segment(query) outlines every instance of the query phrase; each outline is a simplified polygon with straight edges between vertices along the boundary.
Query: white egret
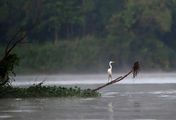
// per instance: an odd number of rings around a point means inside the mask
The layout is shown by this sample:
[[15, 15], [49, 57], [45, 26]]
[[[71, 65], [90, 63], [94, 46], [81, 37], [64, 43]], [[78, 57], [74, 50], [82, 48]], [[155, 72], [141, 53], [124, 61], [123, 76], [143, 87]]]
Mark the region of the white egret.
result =
[[107, 71], [108, 75], [108, 82], [111, 81], [112, 81], [112, 65], [110, 64], [115, 63], [114, 61], [110, 61], [109, 63], [109, 67]]

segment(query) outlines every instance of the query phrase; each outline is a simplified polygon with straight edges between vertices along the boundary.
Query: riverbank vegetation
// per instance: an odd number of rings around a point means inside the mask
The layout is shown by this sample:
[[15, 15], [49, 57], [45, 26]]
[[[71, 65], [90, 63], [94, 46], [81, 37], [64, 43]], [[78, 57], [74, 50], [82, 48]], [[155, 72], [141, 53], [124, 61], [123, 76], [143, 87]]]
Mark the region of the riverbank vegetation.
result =
[[7, 97], [29, 97], [58, 96], [97, 96], [98, 94], [93, 92], [90, 90], [82, 90], [79, 88], [70, 88], [41, 86], [32, 86], [28, 88], [14, 88], [9, 86], [12, 79], [10, 77], [16, 73], [36, 74], [39, 73], [63, 73], [106, 72], [107, 67], [109, 61], [112, 60], [117, 61], [113, 68], [116, 70], [122, 70], [128, 68], [134, 61], [138, 60], [141, 64], [143, 70], [163, 70], [167, 71], [176, 69], [176, 44], [175, 40], [176, 36], [175, 31], [176, 33], [176, 0], [151, 0], [149, 1], [143, 0], [73, 0], [14, 0], [1, 0], [0, 3], [0, 83], [1, 89], [0, 93]]
[[[36, 0], [27, 1], [25, 0], [16, 1], [6, 0], [1, 0], [0, 5], [0, 35], [0, 52], [3, 52], [2, 48], [18, 29], [22, 27], [22, 35], [28, 32], [20, 47], [16, 49], [17, 53], [20, 57], [20, 64], [17, 70], [20, 73], [50, 73], [89, 72], [103, 72], [107, 67], [108, 60], [115, 60], [114, 68], [122, 70], [131, 65], [133, 61], [139, 60], [142, 66], [143, 70], [157, 70], [170, 71], [176, 69], [176, 44], [175, 40], [176, 36], [175, 32], [176, 30], [176, 0], [152, 0], [148, 1], [144, 0], [108, 0], [66, 0]], [[34, 21], [39, 21], [36, 27], [29, 32]]]
[[23, 88], [8, 86], [0, 86], [0, 98], [23, 98], [40, 97], [96, 97], [100, 96], [100, 93], [93, 91], [89, 89], [82, 89], [78, 87], [72, 87], [66, 88], [68, 87], [50, 86], [45, 86], [35, 85], [27, 88]]
[[[114, 71], [120, 71], [127, 70], [130, 65], [131, 65], [133, 61], [140, 60], [143, 70], [157, 70], [170, 71], [176, 68], [175, 62], [176, 58], [176, 52], [173, 50], [165, 46], [162, 42], [150, 40], [145, 41], [152, 46], [142, 45], [142, 42], [140, 42], [139, 47], [134, 47], [132, 43], [127, 46], [125, 45], [123, 46], [118, 44], [114, 44], [117, 42], [110, 40], [92, 38], [78, 39], [71, 41], [62, 41], [57, 45], [50, 43], [36, 44], [32, 44], [24, 48], [24, 47], [17, 48], [16, 51], [21, 59], [20, 60], [19, 67], [16, 68], [17, 73], [75, 73], [82, 73], [87, 72], [92, 73], [101, 72], [105, 73], [108, 66], [109, 60], [113, 60], [117, 62], [114, 65]], [[113, 41], [112, 43], [109, 41]]]

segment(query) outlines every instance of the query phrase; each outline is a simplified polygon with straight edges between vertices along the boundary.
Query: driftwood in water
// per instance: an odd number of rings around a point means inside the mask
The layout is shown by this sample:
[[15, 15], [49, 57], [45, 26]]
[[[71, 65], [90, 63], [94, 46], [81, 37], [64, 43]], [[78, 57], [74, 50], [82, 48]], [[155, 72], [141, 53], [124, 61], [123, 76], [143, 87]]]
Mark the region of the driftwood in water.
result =
[[93, 89], [93, 91], [95, 91], [100, 90], [100, 89], [112, 84], [113, 84], [122, 80], [128, 76], [128, 75], [133, 74], [133, 78], [135, 78], [136, 77], [138, 73], [140, 68], [138, 60], [137, 62], [135, 62], [131, 70], [129, 71], [131, 72], [129, 72], [123, 76], [121, 76], [103, 85], [97, 88]]

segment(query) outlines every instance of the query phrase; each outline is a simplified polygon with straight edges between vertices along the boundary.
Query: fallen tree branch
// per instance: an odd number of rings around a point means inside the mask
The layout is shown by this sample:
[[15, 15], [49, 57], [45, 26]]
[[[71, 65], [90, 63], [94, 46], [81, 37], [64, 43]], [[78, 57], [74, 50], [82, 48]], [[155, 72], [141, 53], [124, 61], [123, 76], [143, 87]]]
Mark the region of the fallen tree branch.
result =
[[33, 86], [37, 87], [41, 87], [42, 85], [42, 83], [43, 85], [46, 80], [45, 78], [44, 80], [36, 84], [34, 82]]
[[113, 84], [122, 80], [132, 73], [133, 74], [133, 78], [135, 78], [137, 75], [140, 68], [138, 60], [137, 62], [135, 62], [131, 70], [129, 71], [131, 72], [129, 72], [123, 76], [121, 76], [103, 85], [97, 88], [93, 89], [93, 91], [97, 91], [100, 90], [100, 89], [112, 84]]

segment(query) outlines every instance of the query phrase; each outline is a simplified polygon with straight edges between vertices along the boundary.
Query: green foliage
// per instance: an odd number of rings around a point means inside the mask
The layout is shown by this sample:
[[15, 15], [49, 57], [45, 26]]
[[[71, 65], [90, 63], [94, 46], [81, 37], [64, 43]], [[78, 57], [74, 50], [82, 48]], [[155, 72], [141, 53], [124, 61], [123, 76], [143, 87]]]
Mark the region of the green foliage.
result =
[[4, 57], [0, 62], [0, 86], [3, 85], [9, 85], [11, 81], [9, 77], [10, 77], [11, 73], [13, 75], [15, 75], [14, 71], [14, 67], [19, 64], [19, 60], [18, 56], [14, 53], [12, 54], [10, 54]]
[[[40, 23], [27, 37], [26, 41], [34, 43], [33, 45], [25, 48], [18, 48], [17, 51], [22, 59], [17, 71], [26, 73], [29, 72], [65, 72], [90, 71], [94, 72], [93, 70], [98, 71], [98, 69], [104, 71], [109, 60], [116, 60], [117, 62], [115, 67], [120, 69], [125, 67], [133, 61], [140, 60], [143, 62], [145, 68], [169, 70], [176, 68], [174, 61], [176, 60], [176, 44], [175, 40], [176, 36], [176, 0], [107, 0], [52, 0], [33, 0], [29, 1], [21, 0], [16, 1], [6, 0], [1, 0], [0, 3], [0, 43], [5, 43], [17, 29], [20, 26], [24, 26], [27, 31], [36, 19], [39, 19]], [[55, 41], [53, 46], [53, 41]]]
[[16, 69], [17, 73], [62, 73], [64, 72], [69, 73], [80, 72], [78, 73], [91, 72], [106, 72], [108, 65], [108, 60], [115, 60], [114, 69], [118, 70], [122, 70], [122, 69], [130, 66], [133, 61], [139, 60], [141, 63], [144, 70], [152, 69], [171, 70], [175, 68], [175, 64], [174, 62], [176, 59], [176, 55], [174, 51], [166, 46], [163, 42], [154, 37], [147, 38], [138, 40], [135, 37], [128, 40], [128, 36], [123, 38], [110, 36], [108, 39], [97, 39], [93, 37], [89, 37], [84, 39], [78, 39], [70, 41], [63, 41], [56, 45], [51, 43], [39, 44], [33, 44], [25, 48], [21, 47], [17, 48], [15, 52], [19, 55], [20, 59], [20, 65]]
[[20, 64], [17, 71], [24, 73], [30, 72], [33, 73], [40, 72], [44, 73], [47, 72], [52, 73], [65, 72], [63, 71], [72, 72], [83, 71], [84, 73], [85, 66], [87, 71], [91, 71], [94, 72], [91, 70], [97, 68], [97, 65], [100, 65], [102, 60], [101, 59], [100, 55], [101, 47], [99, 46], [101, 42], [101, 40], [96, 41], [95, 38], [91, 37], [93, 38], [77, 39], [74, 41], [65, 41], [61, 42], [57, 45], [52, 44], [52, 43], [41, 44], [35, 45], [35, 44], [30, 46], [26, 48], [21, 47], [17, 48], [15, 52], [18, 54], [21, 59]]
[[46, 86], [41, 86], [33, 85], [35, 86], [31, 86], [28, 88], [23, 88], [7, 86], [1, 86], [0, 89], [0, 98], [21, 98], [38, 97], [96, 97], [100, 96], [100, 93], [92, 91], [91, 89], [81, 89], [78, 87], [74, 87], [66, 88], [68, 87]]

